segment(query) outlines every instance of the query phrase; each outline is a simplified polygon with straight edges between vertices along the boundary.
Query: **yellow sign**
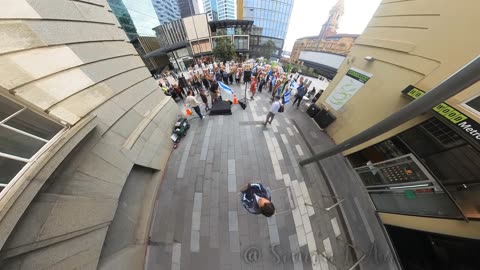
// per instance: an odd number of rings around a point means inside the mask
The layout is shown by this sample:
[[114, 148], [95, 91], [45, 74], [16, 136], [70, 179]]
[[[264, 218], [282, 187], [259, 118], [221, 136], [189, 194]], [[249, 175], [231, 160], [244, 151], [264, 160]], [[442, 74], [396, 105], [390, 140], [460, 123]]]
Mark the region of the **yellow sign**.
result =
[[[456, 124], [465, 120], [469, 118], [457, 110], [445, 103], [441, 103], [432, 109], [436, 112], [453, 123]], [[404, 93], [415, 99], [419, 98], [425, 94], [423, 91], [416, 88], [412, 88], [408, 92]]]

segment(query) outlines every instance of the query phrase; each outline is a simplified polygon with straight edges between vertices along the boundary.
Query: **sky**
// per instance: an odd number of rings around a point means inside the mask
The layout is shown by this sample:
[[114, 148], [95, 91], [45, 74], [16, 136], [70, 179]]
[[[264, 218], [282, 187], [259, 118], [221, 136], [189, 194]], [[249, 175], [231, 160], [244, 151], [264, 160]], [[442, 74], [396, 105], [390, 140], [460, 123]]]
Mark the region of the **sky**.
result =
[[[290, 52], [296, 39], [307, 36], [318, 35], [329, 14], [330, 9], [337, 3], [337, 0], [295, 0], [294, 5], [284, 46], [285, 50]], [[340, 20], [338, 33], [357, 34], [361, 34], [367, 25], [379, 5], [382, 0], [344, 0], [345, 6], [344, 15]], [[200, 11], [203, 12], [203, 0], [198, 0]]]
[[197, 0], [198, 2], [200, 14], [205, 12], [204, 9], [203, 4], [203, 0]]

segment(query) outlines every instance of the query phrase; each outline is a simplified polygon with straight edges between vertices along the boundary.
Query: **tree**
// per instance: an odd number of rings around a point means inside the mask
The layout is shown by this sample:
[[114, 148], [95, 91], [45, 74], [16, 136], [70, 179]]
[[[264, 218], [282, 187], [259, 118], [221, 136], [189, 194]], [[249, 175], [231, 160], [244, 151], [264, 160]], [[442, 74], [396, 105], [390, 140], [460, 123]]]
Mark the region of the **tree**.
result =
[[276, 48], [274, 43], [272, 42], [274, 41], [269, 40], [268, 42], [263, 45], [260, 51], [263, 57], [265, 57], [265, 59], [269, 60], [273, 54]]
[[214, 56], [219, 59], [223, 62], [232, 60], [235, 55], [235, 47], [230, 38], [223, 37], [221, 38], [217, 38], [216, 41], [216, 45], [213, 51]]

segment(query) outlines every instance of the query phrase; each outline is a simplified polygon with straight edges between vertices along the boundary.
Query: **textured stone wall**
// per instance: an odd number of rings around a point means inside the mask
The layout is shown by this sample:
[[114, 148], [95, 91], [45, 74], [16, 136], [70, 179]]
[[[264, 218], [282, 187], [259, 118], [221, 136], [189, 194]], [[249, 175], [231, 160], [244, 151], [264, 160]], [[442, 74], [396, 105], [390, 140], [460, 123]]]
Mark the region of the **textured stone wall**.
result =
[[[11, 191], [19, 193], [4, 197], [0, 203], [0, 268], [12, 270], [21, 269], [96, 269], [107, 231], [116, 211], [119, 197], [128, 175], [134, 164], [162, 171], [172, 150], [170, 132], [179, 112], [176, 104], [162, 93], [127, 38], [105, 0], [3, 0], [0, 15], [0, 93], [28, 106], [38, 112], [63, 123], [69, 127], [64, 136], [61, 149], [54, 155], [47, 157], [48, 151], [38, 159], [37, 164], [47, 164], [25, 174]], [[76, 140], [75, 136], [84, 132], [86, 136]], [[85, 129], [94, 126], [92, 131]]]

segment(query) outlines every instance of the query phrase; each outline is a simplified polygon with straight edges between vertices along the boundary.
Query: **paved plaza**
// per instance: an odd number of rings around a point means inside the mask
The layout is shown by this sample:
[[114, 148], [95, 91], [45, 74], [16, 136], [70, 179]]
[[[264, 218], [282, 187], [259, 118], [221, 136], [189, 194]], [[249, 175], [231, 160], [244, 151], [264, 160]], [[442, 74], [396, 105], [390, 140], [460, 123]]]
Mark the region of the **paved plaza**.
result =
[[[248, 101], [248, 109], [242, 110], [239, 105], [232, 106], [233, 116], [208, 116], [202, 121], [195, 115], [190, 118], [191, 129], [173, 152], [168, 164], [159, 193], [152, 224], [150, 240], [147, 255], [146, 269], [186, 269], [219, 269], [223, 270], [246, 269], [313, 269], [332, 270], [348, 269], [362, 258], [359, 269], [397, 269], [384, 233], [375, 215], [373, 206], [362, 188], [361, 183], [344, 157], [339, 155], [302, 167], [298, 166], [298, 161], [332, 145], [333, 141], [305, 114], [305, 108], [297, 109], [287, 105], [284, 113], [277, 114], [271, 126], [265, 127], [261, 124], [271, 105], [269, 92], [257, 94], [254, 101]], [[277, 213], [271, 218], [249, 214], [241, 205], [239, 191], [247, 182], [260, 182], [269, 187]], [[233, 88], [243, 97], [243, 88], [234, 84]], [[330, 208], [340, 201], [339, 206]]]

